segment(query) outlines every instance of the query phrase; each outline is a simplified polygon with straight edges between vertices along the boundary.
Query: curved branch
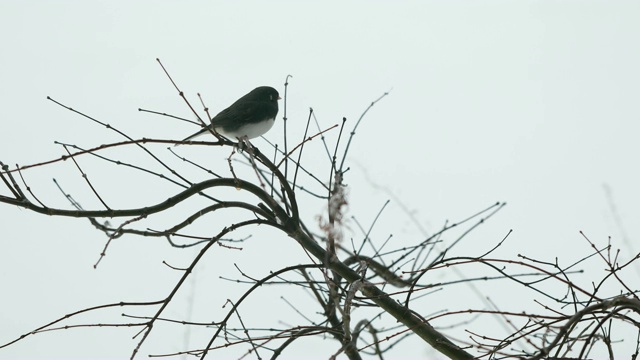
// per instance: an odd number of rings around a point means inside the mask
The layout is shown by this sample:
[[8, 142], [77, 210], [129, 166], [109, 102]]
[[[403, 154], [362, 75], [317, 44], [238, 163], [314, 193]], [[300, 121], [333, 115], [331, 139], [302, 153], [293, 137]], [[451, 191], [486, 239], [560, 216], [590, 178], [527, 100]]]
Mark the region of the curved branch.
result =
[[242, 202], [222, 202], [201, 209], [184, 220], [168, 229], [162, 231], [127, 229], [116, 229], [107, 227], [100, 224], [99, 229], [106, 232], [115, 232], [112, 236], [115, 238], [125, 234], [132, 234], [153, 237], [162, 237], [173, 234], [179, 230], [193, 223], [194, 221], [208, 213], [216, 211], [225, 208], [239, 208], [248, 210], [255, 214], [257, 214], [271, 221], [275, 221], [272, 214], [257, 206], [255, 206]]
[[198, 183], [158, 204], [142, 208], [115, 210], [111, 209], [107, 210], [69, 210], [50, 208], [37, 205], [25, 199], [14, 199], [4, 196], [0, 197], [0, 202], [6, 203], [25, 208], [41, 214], [72, 217], [89, 218], [141, 216], [146, 216], [163, 211], [206, 189], [216, 187], [231, 187], [243, 189], [255, 195], [266, 203], [276, 214], [279, 217], [285, 213], [275, 200], [266, 193], [259, 187], [245, 180], [228, 178], [222, 178], [218, 179], [211, 179]]
[[[428, 323], [417, 316], [408, 308], [399, 303], [377, 287], [366, 281], [360, 289], [360, 292], [410, 329], [414, 333], [424, 340], [439, 352], [452, 359], [473, 359], [473, 356], [452, 342], [445, 336], [439, 332]], [[344, 279], [350, 283], [361, 280], [360, 275], [343, 263], [333, 257], [328, 257], [325, 250], [318, 243], [305, 233], [299, 227], [287, 234], [295, 239], [321, 262], [324, 262], [327, 267], [338, 274]]]
[[[17, 342], [27, 337], [28, 336], [36, 334], [43, 331], [46, 331], [49, 327], [62, 321], [83, 313], [90, 312], [95, 310], [114, 307], [131, 306], [143, 306], [158, 305], [162, 304], [164, 300], [158, 300], [160, 301], [144, 302], [121, 302], [109, 304], [100, 305], [87, 308], [65, 315], [47, 324], [33, 330], [28, 333], [22, 335], [18, 338], [14, 340], [4, 344], [0, 344], [0, 349], [4, 348]], [[143, 323], [138, 325], [144, 325]]]
[[570, 331], [585, 315], [600, 310], [606, 310], [612, 308], [622, 307], [630, 309], [640, 314], [640, 300], [633, 298], [627, 298], [622, 296], [609, 300], [605, 300], [582, 309], [572, 316], [562, 328], [558, 332], [554, 340], [549, 343], [549, 345], [539, 350], [538, 355], [531, 357], [531, 360], [538, 360], [543, 358], [548, 355], [551, 351]]
[[278, 270], [259, 280], [238, 299], [232, 306], [225, 317], [220, 323], [217, 330], [203, 350], [203, 354], [201, 358], [204, 358], [207, 354], [213, 343], [220, 333], [224, 327], [227, 322], [235, 312], [242, 302], [255, 290], [260, 287], [269, 280], [282, 274], [294, 270], [298, 270], [314, 268], [321, 268], [323, 265], [315, 264], [303, 264], [288, 267]]

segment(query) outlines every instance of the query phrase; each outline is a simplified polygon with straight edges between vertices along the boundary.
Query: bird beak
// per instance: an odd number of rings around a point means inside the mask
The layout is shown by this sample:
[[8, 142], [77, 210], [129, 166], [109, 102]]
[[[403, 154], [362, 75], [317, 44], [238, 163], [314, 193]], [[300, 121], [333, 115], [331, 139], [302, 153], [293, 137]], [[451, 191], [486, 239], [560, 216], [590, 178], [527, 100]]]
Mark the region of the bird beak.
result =
[[283, 99], [279, 96], [277, 100], [280, 100]]

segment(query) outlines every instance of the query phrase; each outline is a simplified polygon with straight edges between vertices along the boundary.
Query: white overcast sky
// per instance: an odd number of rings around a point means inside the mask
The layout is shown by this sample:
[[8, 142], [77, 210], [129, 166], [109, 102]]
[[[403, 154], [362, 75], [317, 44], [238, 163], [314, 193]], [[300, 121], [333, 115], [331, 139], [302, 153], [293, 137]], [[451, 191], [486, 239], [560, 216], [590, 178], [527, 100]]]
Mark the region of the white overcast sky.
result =
[[[349, 160], [350, 213], [367, 226], [387, 199], [392, 200], [377, 229], [378, 242], [393, 233], [396, 247], [423, 239], [403, 208], [411, 212], [429, 234], [438, 230], [445, 220], [458, 221], [500, 200], [509, 204], [456, 252], [473, 257], [495, 245], [511, 228], [514, 232], [499, 255], [514, 258], [520, 253], [554, 262], [557, 256], [569, 264], [591, 251], [579, 231], [601, 246], [610, 238], [626, 258], [638, 251], [640, 123], [640, 1], [241, 1], [4, 1], [0, 2], [0, 160], [12, 166], [56, 158], [64, 153], [55, 140], [86, 147], [122, 140], [117, 135], [47, 101], [47, 95], [137, 137], [180, 139], [193, 132], [195, 126], [138, 112], [139, 107], [190, 117], [189, 112], [155, 61], [159, 57], [192, 101], [199, 91], [215, 113], [257, 85], [272, 85], [283, 94], [285, 77], [291, 75], [287, 106], [292, 143], [301, 138], [310, 106], [325, 127], [346, 118], [351, 126], [370, 102], [390, 89], [390, 94], [372, 108], [358, 130]], [[194, 251], [171, 250], [162, 240], [128, 237], [111, 246], [103, 264], [96, 271], [92, 267], [106, 240], [84, 220], [52, 218], [0, 204], [0, 275], [2, 298], [0, 309], [0, 343], [5, 342], [59, 316], [87, 306], [122, 300], [142, 301], [163, 297], [175, 276], [160, 263], [167, 259], [186, 264]], [[68, 358], [102, 354], [116, 359], [129, 355], [133, 330], [86, 329], [39, 335], [0, 352], [0, 358]], [[111, 166], [86, 160], [84, 170], [116, 208], [150, 205], [178, 191], [158, 179], [124, 177]], [[70, 208], [51, 180], [55, 178], [87, 208], [101, 207], [71, 163], [60, 163], [24, 172], [31, 187], [48, 206]], [[224, 156], [206, 157], [207, 148], [180, 149], [224, 173]], [[175, 345], [143, 348], [143, 354], [184, 350], [181, 338]], [[337, 344], [326, 341], [317, 356], [325, 359], [337, 349]], [[280, 119], [266, 138], [281, 142], [282, 126]], [[324, 153], [320, 145], [308, 149], [309, 160]], [[305, 209], [310, 222], [321, 205]], [[212, 300], [219, 307], [230, 295]], [[429, 313], [448, 306], [435, 304]], [[297, 246], [281, 239], [280, 246]], [[236, 277], [233, 268], [222, 274]], [[170, 159], [162, 147], [154, 148]]]

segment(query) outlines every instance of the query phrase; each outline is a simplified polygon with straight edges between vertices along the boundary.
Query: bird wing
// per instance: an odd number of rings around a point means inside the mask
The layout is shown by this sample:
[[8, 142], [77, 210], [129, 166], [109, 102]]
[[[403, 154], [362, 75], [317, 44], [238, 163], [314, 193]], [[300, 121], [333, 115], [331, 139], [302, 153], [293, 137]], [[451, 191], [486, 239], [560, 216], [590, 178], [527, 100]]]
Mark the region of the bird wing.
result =
[[[264, 98], [260, 100], [251, 100], [257, 97], [256, 90], [265, 90], [262, 88], [257, 88], [239, 99], [227, 108], [218, 113], [211, 121], [211, 125], [204, 127], [197, 132], [186, 138], [182, 141], [188, 141], [203, 134], [208, 133], [211, 126], [218, 129], [220, 128], [226, 132], [232, 132], [247, 124], [256, 123], [260, 122], [266, 119], [275, 118], [278, 112], [278, 106], [277, 101], [264, 101]], [[273, 89], [274, 94], [277, 96], [277, 92]]]
[[[212, 119], [212, 123], [215, 128], [222, 128], [227, 131], [233, 131], [239, 129], [243, 124], [250, 123], [259, 122], [263, 120], [263, 116], [259, 117], [256, 115], [263, 114], [270, 109], [262, 102], [245, 102], [244, 106], [231, 106], [223, 110]], [[210, 133], [209, 126], [202, 128], [197, 132], [189, 136], [182, 140], [182, 142], [192, 140], [204, 134]]]
[[247, 101], [242, 104], [242, 106], [234, 106], [235, 104], [220, 112], [212, 119], [212, 123], [215, 128], [222, 128], [227, 131], [233, 131], [249, 123], [258, 123], [268, 118], [275, 117], [277, 113], [277, 103], [275, 109], [272, 103], [261, 101]]

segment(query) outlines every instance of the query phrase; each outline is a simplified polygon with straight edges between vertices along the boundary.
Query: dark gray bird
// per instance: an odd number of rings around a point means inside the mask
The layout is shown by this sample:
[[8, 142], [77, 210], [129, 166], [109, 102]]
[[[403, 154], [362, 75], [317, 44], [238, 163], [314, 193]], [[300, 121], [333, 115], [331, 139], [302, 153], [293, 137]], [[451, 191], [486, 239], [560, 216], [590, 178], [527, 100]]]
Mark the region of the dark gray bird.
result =
[[196, 133], [182, 140], [187, 141], [206, 133], [210, 133], [211, 126], [219, 133], [233, 140], [251, 139], [263, 135], [273, 126], [278, 110], [278, 100], [281, 99], [277, 90], [268, 86], [262, 86], [256, 88], [239, 99], [227, 108], [218, 113], [211, 121], [211, 125], [207, 126]]

